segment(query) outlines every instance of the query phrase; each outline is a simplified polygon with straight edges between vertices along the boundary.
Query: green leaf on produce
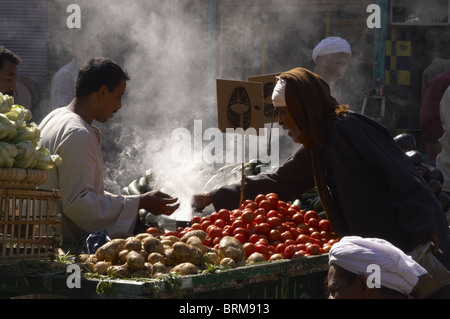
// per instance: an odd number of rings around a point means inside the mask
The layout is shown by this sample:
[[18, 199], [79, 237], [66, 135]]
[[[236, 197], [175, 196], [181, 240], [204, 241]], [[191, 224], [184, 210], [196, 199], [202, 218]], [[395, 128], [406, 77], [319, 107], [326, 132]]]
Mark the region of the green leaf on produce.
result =
[[17, 133], [17, 132], [16, 128], [14, 124], [5, 114], [1, 113], [0, 114], [0, 140], [5, 140], [13, 138]]
[[18, 152], [16, 146], [12, 144], [6, 142], [0, 141], [0, 167], [3, 167], [10, 168], [13, 166], [14, 162], [14, 158], [16, 157]]
[[5, 112], [5, 115], [12, 121], [22, 121], [27, 122], [31, 120], [32, 119], [32, 115], [31, 111], [20, 105], [16, 104], [14, 105], [13, 105], [9, 111]]

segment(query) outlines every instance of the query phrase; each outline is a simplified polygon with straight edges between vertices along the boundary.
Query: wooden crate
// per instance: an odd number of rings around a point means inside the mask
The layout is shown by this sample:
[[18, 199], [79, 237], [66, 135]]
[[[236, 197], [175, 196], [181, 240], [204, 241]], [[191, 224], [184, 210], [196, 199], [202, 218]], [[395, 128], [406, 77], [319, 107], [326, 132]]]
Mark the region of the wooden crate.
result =
[[20, 261], [26, 260], [47, 259], [53, 256], [58, 240], [58, 230], [60, 223], [60, 217], [57, 211], [56, 206], [57, 201], [60, 197], [59, 190], [49, 191], [30, 189], [16, 189], [2, 188], [0, 191], [0, 265]]

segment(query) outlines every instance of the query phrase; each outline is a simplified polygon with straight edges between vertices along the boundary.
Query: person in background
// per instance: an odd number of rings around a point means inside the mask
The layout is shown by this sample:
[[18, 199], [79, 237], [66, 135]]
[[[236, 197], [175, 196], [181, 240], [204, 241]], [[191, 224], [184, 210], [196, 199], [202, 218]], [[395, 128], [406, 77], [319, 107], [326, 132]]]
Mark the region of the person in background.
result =
[[21, 61], [20, 57], [18, 56], [10, 50], [0, 45], [0, 93], [9, 95], [13, 97], [16, 90], [16, 86], [17, 68]]
[[435, 161], [437, 156], [441, 151], [441, 144], [439, 143], [439, 139], [444, 132], [441, 121], [439, 109], [441, 100], [446, 90], [450, 84], [450, 69], [441, 73], [430, 81], [425, 91], [420, 109], [419, 122], [419, 126], [426, 144], [426, 149], [427, 159], [429, 163]]
[[313, 50], [312, 55], [315, 64], [313, 72], [321, 76], [325, 80], [327, 81], [330, 86], [333, 96], [336, 96], [334, 90], [335, 86], [344, 76], [348, 68], [350, 59], [352, 52], [350, 45], [346, 40], [339, 37], [327, 37], [321, 41]]
[[61, 164], [49, 172], [48, 180], [39, 188], [46, 189], [59, 189], [62, 197], [59, 208], [62, 214], [62, 235], [64, 243], [78, 243], [89, 233], [105, 230], [110, 238], [128, 236], [132, 234], [138, 218], [138, 210], [143, 208], [157, 215], [171, 215], [179, 206], [177, 199], [158, 191], [154, 191], [135, 196], [124, 196], [112, 194], [105, 191], [103, 178], [104, 166], [101, 148], [101, 134], [99, 129], [91, 124], [95, 120], [103, 124], [110, 119], [122, 107], [121, 100], [126, 88], [126, 83], [129, 78], [126, 72], [113, 61], [103, 58], [94, 58], [82, 67], [79, 73], [75, 92], [75, 96], [69, 105], [55, 109], [43, 119], [39, 126], [41, 133], [40, 146], [48, 148], [52, 154], [58, 154], [62, 160]]
[[442, 185], [442, 190], [450, 194], [450, 85], [445, 91], [441, 100], [439, 109], [441, 122], [443, 130], [443, 135], [438, 139], [440, 146], [441, 150], [438, 154], [436, 158], [436, 166], [442, 173], [444, 177], [444, 182]]
[[[399, 249], [383, 239], [373, 238], [364, 238], [357, 236], [345, 236], [337, 243], [332, 246], [329, 252], [329, 263], [327, 291], [328, 299], [405, 299], [409, 298], [420, 277], [428, 272], [409, 256]], [[375, 271], [380, 271], [376, 275]]]

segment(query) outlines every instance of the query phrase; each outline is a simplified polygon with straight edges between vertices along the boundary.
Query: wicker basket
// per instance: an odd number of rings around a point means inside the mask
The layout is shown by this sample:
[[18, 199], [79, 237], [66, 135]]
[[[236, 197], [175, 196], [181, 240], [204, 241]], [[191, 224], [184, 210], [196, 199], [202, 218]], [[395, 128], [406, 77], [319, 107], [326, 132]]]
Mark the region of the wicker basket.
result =
[[8, 264], [14, 262], [26, 260], [47, 259], [52, 257], [58, 243], [58, 236], [57, 234], [60, 223], [60, 217], [57, 212], [56, 205], [57, 201], [60, 197], [59, 190], [49, 191], [18, 189], [0, 189], [0, 264]]
[[28, 189], [32, 189], [43, 183], [47, 180], [48, 176], [48, 172], [44, 170], [25, 169], [15, 168], [0, 168], [0, 188]]

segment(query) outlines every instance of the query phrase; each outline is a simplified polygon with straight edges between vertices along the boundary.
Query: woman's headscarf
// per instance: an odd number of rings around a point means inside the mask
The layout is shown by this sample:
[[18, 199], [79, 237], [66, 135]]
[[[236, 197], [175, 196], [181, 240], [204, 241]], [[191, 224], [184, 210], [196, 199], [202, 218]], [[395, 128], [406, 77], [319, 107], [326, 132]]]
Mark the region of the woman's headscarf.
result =
[[339, 105], [338, 101], [331, 96], [329, 84], [318, 75], [304, 68], [296, 68], [279, 75], [279, 81], [284, 81], [284, 97], [288, 110], [292, 117], [300, 132], [300, 141], [306, 149], [310, 150], [311, 154], [314, 177], [320, 198], [325, 211], [335, 231], [341, 236], [348, 233], [344, 217], [336, 209], [328, 189], [323, 154], [323, 147], [325, 144], [327, 136], [327, 129], [336, 119], [342, 113], [347, 112], [349, 106], [345, 105]]

